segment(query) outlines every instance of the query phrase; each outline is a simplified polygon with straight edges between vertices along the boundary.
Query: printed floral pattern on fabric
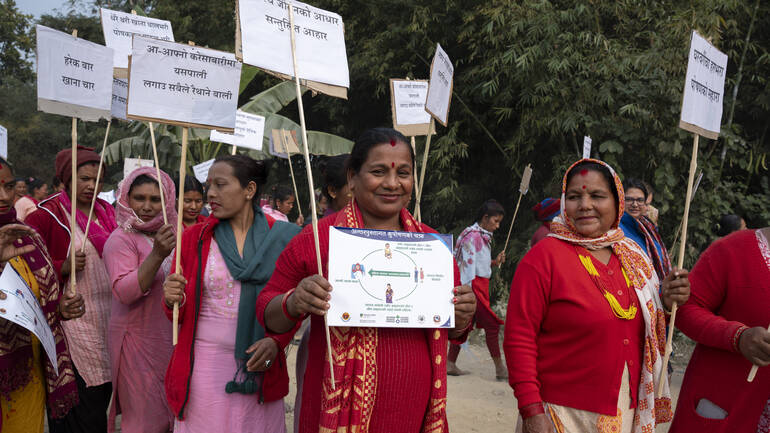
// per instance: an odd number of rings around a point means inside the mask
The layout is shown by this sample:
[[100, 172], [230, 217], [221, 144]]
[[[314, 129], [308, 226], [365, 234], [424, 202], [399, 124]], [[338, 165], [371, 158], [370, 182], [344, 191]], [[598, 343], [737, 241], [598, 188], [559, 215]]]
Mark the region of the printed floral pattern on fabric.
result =
[[770, 399], [769, 399], [762, 414], [761, 413], [760, 419], [758, 424], [757, 433], [770, 433]]
[[491, 274], [491, 247], [492, 233], [480, 227], [478, 223], [475, 223], [471, 226], [466, 228], [457, 239], [455, 249], [455, 260], [460, 270], [462, 284], [469, 284], [476, 277], [490, 278]]

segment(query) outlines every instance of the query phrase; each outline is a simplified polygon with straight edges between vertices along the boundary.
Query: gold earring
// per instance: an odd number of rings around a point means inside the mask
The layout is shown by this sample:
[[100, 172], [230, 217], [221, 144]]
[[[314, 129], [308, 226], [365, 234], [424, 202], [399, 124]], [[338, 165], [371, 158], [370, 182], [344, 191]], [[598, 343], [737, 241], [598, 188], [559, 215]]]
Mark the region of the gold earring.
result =
[[352, 193], [348, 192], [350, 193], [347, 193], [347, 196], [348, 198], [352, 197]]

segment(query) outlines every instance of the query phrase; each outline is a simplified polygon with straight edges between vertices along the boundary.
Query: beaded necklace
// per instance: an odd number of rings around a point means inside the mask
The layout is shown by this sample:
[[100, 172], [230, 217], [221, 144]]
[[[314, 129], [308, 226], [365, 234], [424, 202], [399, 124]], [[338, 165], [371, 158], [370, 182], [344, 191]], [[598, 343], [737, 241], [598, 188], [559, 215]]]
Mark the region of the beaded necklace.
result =
[[[585, 255], [581, 254], [580, 250], [576, 248], [580, 261], [599, 290], [605, 298], [615, 316], [621, 319], [627, 320], [631, 320], [635, 318], [637, 312], [637, 308], [632, 302], [628, 309], [623, 309], [619, 302], [614, 295], [609, 292], [599, 277], [599, 274], [594, 265], [588, 251], [583, 248]], [[621, 267], [622, 272], [628, 288], [632, 286], [625, 270]]]

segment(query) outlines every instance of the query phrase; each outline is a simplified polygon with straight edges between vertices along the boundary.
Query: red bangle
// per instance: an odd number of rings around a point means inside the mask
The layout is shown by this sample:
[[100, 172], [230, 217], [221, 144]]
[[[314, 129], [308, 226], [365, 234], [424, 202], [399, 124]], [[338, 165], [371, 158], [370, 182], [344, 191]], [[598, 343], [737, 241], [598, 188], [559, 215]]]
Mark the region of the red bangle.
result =
[[537, 415], [545, 413], [544, 406], [542, 402], [538, 402], [523, 407], [519, 409], [522, 419], [526, 419]]
[[282, 299], [281, 305], [283, 313], [287, 319], [295, 322], [299, 322], [303, 320], [307, 317], [307, 314], [303, 315], [299, 317], [293, 317], [288, 311], [287, 305], [287, 301], [289, 297], [296, 289], [292, 289], [285, 293]]
[[742, 335], [749, 327], [744, 325], [741, 326], [741, 327], [737, 329], [733, 336], [732, 342], [732, 346], [735, 352], [740, 353], [739, 342], [740, 339]]

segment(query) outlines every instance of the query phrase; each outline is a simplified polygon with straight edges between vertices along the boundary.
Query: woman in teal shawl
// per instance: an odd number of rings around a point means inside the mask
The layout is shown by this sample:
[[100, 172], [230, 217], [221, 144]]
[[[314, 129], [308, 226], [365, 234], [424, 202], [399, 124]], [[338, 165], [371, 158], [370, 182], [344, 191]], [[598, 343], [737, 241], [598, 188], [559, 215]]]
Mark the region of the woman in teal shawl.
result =
[[276, 260], [285, 246], [300, 229], [294, 224], [277, 222], [262, 212], [258, 206], [259, 188], [266, 180], [267, 170], [263, 163], [242, 155], [219, 157], [209, 170], [207, 182], [207, 200], [212, 209], [212, 215], [202, 223], [187, 228], [183, 234], [181, 254], [181, 270], [173, 270], [164, 283], [165, 307], [169, 316], [174, 303], [180, 303], [179, 339], [166, 374], [165, 385], [169, 405], [176, 418], [174, 432], [285, 432], [283, 398], [288, 392], [288, 378], [283, 349], [289, 342], [267, 336], [256, 318], [255, 309], [257, 296], [272, 275]]

